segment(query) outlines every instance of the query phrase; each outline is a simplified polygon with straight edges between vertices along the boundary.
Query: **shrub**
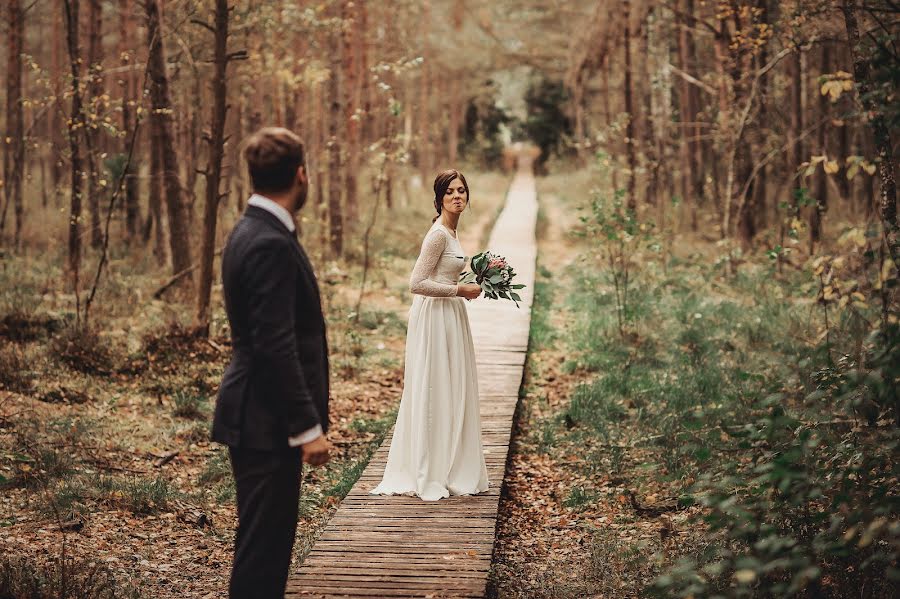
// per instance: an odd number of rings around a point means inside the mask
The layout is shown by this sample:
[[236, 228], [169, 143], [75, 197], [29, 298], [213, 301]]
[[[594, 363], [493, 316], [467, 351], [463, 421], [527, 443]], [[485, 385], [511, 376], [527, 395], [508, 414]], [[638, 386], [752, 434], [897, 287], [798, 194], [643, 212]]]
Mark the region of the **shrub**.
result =
[[60, 334], [53, 337], [49, 345], [49, 352], [52, 357], [79, 372], [92, 375], [108, 375], [114, 371], [114, 358], [113, 353], [107, 341], [100, 336], [95, 328], [83, 325], [73, 325], [63, 330]]
[[174, 416], [187, 419], [199, 419], [206, 417], [206, 398], [182, 391], [179, 391], [174, 394], [172, 412]]
[[139, 599], [142, 595], [139, 589], [131, 584], [118, 581], [110, 571], [102, 564], [87, 560], [77, 560], [68, 558], [64, 560], [54, 559], [43, 565], [18, 556], [4, 555], [0, 557], [0, 598], [7, 599]]
[[26, 393], [32, 389], [32, 381], [29, 375], [28, 365], [21, 349], [12, 344], [0, 342], [0, 389], [6, 390], [18, 393]]
[[[897, 383], [900, 372], [900, 332], [896, 324], [871, 334], [865, 352], [867, 370], [845, 361], [845, 369], [832, 368], [803, 400], [811, 404], [824, 402], [838, 410], [832, 423], [805, 422], [788, 411], [789, 398], [779, 393], [766, 399], [767, 415], [738, 434], [752, 461], [745, 465], [739, 461], [731, 465], [726, 476], [705, 475], [690, 499], [707, 507], [704, 517], [711, 544], [706, 552], [680, 561], [672, 570], [657, 579], [652, 588], [662, 596], [703, 597], [724, 593], [730, 596], [754, 596], [759, 588], [774, 596], [825, 596], [840, 588], [843, 595], [859, 588], [859, 596], [890, 597], [900, 592], [900, 521], [900, 498], [895, 491], [900, 483], [900, 466], [896, 458], [900, 443], [896, 419]], [[877, 415], [869, 423], [855, 418], [858, 406], [868, 404]], [[815, 352], [809, 360], [827, 361], [827, 353]]]

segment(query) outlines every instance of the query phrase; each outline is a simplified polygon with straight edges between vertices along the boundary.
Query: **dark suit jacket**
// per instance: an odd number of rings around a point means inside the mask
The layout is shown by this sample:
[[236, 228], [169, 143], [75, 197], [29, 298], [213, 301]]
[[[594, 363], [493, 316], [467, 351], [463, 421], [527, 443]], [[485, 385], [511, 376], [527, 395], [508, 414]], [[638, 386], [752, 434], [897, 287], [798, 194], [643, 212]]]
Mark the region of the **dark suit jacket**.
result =
[[308, 258], [294, 235], [271, 212], [249, 205], [229, 237], [221, 260], [226, 309], [231, 329], [233, 354], [219, 390], [213, 422], [212, 439], [230, 446], [262, 450], [276, 450], [288, 447], [288, 438], [320, 424], [325, 432], [328, 427], [329, 376], [326, 335], [317, 282]]

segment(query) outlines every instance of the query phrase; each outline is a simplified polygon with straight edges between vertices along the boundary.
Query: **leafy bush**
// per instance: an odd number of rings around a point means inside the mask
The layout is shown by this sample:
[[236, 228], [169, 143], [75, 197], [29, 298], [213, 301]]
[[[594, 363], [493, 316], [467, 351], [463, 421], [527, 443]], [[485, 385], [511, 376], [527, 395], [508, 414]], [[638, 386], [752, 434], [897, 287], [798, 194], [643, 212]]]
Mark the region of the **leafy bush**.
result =
[[477, 89], [466, 107], [460, 133], [460, 147], [466, 158], [486, 168], [497, 168], [500, 164], [505, 143], [502, 134], [503, 128], [512, 122], [513, 118], [498, 105], [497, 98], [500, 88], [492, 81], [488, 80], [484, 85]]
[[[827, 368], [826, 352], [814, 353], [804, 361], [821, 360], [816, 387], [802, 399], [808, 405], [836, 407], [832, 420], [805, 422], [789, 412], [790, 398], [778, 393], [764, 401], [768, 410], [763, 418], [733, 433], [751, 459], [746, 465], [739, 460], [729, 466], [727, 476], [705, 474], [689, 501], [697, 501], [707, 508], [704, 517], [712, 543], [705, 553], [686, 559], [655, 581], [653, 589], [663, 596], [700, 597], [724, 594], [735, 597], [758, 595], [761, 589], [773, 596], [829, 596], [840, 590], [840, 596], [882, 597], [895, 596], [900, 589], [900, 520], [900, 465], [897, 461], [900, 433], [897, 427], [897, 383], [900, 377], [900, 330], [895, 323], [868, 336], [864, 352], [866, 368], [845, 360], [843, 368]], [[869, 405], [875, 419], [858, 420], [859, 405]]]
[[569, 153], [564, 143], [565, 139], [573, 134], [572, 121], [565, 113], [563, 108], [569, 100], [569, 94], [562, 82], [540, 78], [530, 84], [525, 96], [527, 117], [523, 127], [525, 135], [542, 150], [535, 165], [539, 173], [543, 171], [544, 165], [551, 155]]
[[641, 252], [648, 250], [655, 251], [658, 245], [653, 234], [654, 224], [649, 221], [641, 221], [635, 212], [623, 204], [624, 190], [616, 190], [611, 198], [607, 198], [598, 190], [594, 190], [588, 208], [588, 213], [581, 217], [582, 227], [577, 233], [594, 242], [590, 253], [587, 257], [611, 277], [613, 287], [618, 329], [621, 336], [626, 338], [626, 329], [640, 314], [635, 309], [631, 294], [634, 288], [635, 276], [641, 266]]

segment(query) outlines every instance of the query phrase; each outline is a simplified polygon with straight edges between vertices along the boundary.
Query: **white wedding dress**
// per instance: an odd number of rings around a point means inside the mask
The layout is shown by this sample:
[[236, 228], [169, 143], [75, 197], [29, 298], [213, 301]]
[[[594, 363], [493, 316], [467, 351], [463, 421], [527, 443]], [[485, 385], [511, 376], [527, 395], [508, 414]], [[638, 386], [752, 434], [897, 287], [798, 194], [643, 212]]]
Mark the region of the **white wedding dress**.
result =
[[382, 481], [369, 493], [417, 495], [424, 500], [433, 501], [453, 495], [465, 495], [483, 492], [489, 487], [481, 437], [477, 373], [472, 336], [464, 298], [456, 297], [457, 283], [465, 264], [465, 256], [459, 241], [438, 220], [425, 237], [410, 280], [410, 289], [415, 294], [409, 315], [403, 392], [386, 466]]

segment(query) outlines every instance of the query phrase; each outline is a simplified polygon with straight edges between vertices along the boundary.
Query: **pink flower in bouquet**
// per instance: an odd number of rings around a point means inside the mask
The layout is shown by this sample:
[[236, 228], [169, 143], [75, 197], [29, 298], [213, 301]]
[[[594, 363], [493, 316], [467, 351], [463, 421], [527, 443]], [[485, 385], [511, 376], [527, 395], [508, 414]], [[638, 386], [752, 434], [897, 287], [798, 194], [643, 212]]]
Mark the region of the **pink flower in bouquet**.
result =
[[488, 268], [495, 268], [504, 269], [508, 266], [504, 258], [500, 257], [496, 257], [491, 260], [488, 264]]

